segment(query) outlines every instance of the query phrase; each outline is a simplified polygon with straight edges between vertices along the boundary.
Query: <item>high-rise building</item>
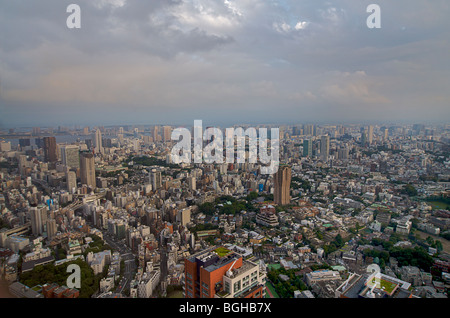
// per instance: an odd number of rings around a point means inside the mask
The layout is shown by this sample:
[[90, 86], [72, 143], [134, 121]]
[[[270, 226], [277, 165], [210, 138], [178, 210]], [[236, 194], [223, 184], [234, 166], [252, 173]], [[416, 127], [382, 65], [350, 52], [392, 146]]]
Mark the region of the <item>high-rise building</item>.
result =
[[31, 225], [32, 233], [35, 236], [39, 236], [43, 234], [46, 230], [47, 220], [47, 207], [44, 205], [40, 205], [36, 207], [31, 207], [30, 212]]
[[149, 181], [152, 186], [152, 190], [155, 191], [161, 188], [162, 186], [161, 173], [162, 172], [156, 169], [152, 169], [151, 173], [150, 171]]
[[26, 171], [27, 166], [28, 168], [28, 163], [27, 156], [25, 155], [19, 155], [19, 164], [18, 166], [20, 175], [24, 176]]
[[243, 255], [222, 246], [220, 247], [212, 247], [186, 258], [185, 259], [185, 298], [264, 298], [265, 294], [265, 280], [266, 276], [265, 272], [261, 270], [259, 264], [244, 259]]
[[338, 158], [341, 160], [347, 160], [349, 157], [349, 149], [347, 147], [343, 147], [338, 150]]
[[24, 139], [19, 139], [19, 145], [22, 147], [26, 147], [31, 145], [31, 140], [28, 138], [22, 138]]
[[330, 137], [327, 135], [323, 135], [321, 138], [320, 152], [320, 156], [323, 161], [327, 161], [329, 156], [330, 142]]
[[4, 152], [9, 151], [11, 151], [11, 142], [8, 141], [8, 142], [2, 140], [1, 142], [0, 140], [0, 151]]
[[73, 171], [68, 171], [66, 174], [66, 181], [67, 189], [69, 193], [73, 193], [76, 191], [77, 187], [77, 180], [76, 173]]
[[291, 167], [285, 165], [281, 165], [278, 170], [274, 175], [274, 200], [276, 204], [281, 205], [285, 205], [290, 203], [290, 195], [291, 173]]
[[163, 129], [163, 134], [164, 142], [171, 141], [171, 136], [172, 128], [169, 126], [164, 126]]
[[96, 129], [96, 131], [93, 137], [94, 143], [94, 147], [95, 153], [99, 153], [103, 154], [102, 137], [102, 135], [100, 129]]
[[95, 188], [96, 186], [95, 171], [95, 167], [94, 156], [92, 153], [84, 152], [82, 154], [81, 152], [80, 163], [80, 172], [81, 184], [84, 184], [92, 188]]
[[158, 131], [159, 133], [159, 128], [158, 126], [154, 126], [153, 131], [153, 138], [154, 142], [158, 142], [160, 140], [159, 137]]
[[189, 206], [188, 208], [184, 208], [178, 211], [177, 212], [177, 220], [182, 226], [186, 226], [191, 220], [191, 209]]
[[80, 164], [79, 147], [75, 145], [63, 145], [61, 148], [61, 160], [63, 164], [70, 168], [80, 168]]
[[371, 144], [373, 143], [373, 133], [374, 127], [371, 125], [369, 125], [368, 130], [368, 143]]
[[312, 157], [312, 139], [305, 139], [303, 142], [303, 156], [306, 157]]
[[47, 232], [47, 236], [50, 240], [51, 239], [55, 236], [56, 236], [57, 230], [57, 224], [55, 219], [48, 219], [46, 223]]
[[47, 162], [55, 162], [58, 160], [57, 155], [56, 138], [54, 137], [44, 137], [43, 140], [44, 160]]

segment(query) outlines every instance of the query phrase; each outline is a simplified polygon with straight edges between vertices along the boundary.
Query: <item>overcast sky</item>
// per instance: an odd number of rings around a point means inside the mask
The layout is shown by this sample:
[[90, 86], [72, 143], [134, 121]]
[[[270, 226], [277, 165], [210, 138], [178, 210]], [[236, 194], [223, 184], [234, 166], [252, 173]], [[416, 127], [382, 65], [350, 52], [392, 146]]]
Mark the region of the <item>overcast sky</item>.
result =
[[[195, 118], [219, 125], [250, 123], [301, 123], [305, 122], [354, 123], [409, 121], [442, 122], [450, 119], [450, 0], [347, 0], [331, 1], [309, 0], [120, 0], [0, 0], [0, 127], [28, 126], [146, 124], [192, 125]], [[68, 29], [66, 8], [71, 2], [81, 6], [81, 29]], [[373, 2], [381, 7], [381, 29], [368, 29], [366, 7]]]

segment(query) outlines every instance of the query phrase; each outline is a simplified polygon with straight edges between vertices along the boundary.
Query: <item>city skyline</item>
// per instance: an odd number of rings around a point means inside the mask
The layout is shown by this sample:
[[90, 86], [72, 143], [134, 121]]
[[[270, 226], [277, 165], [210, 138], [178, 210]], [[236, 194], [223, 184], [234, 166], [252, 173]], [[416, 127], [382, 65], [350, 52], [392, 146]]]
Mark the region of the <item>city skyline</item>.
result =
[[238, 1], [154, 1], [147, 3], [129, 0], [76, 1], [81, 8], [81, 29], [68, 29], [66, 25], [68, 1], [43, 0], [38, 3], [4, 2], [0, 18], [0, 39], [0, 128], [47, 126], [59, 123], [66, 126], [77, 125], [159, 124], [184, 125], [199, 119], [226, 126], [242, 122], [255, 123], [337, 122], [356, 123], [392, 122], [408, 123], [421, 122], [437, 123], [450, 116], [448, 104], [450, 97], [446, 85], [449, 81], [448, 56], [449, 5], [444, 1], [425, 3], [418, 1], [377, 1], [381, 9], [381, 29], [369, 29], [366, 24], [368, 1], [282, 1], [267, 2], [254, 0]]

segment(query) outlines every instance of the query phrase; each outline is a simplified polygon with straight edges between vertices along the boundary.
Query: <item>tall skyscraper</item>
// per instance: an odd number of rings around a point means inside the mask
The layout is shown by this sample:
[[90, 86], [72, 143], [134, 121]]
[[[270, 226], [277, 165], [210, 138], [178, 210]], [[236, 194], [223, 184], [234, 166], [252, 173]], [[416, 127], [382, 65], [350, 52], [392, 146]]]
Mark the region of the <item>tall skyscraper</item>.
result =
[[281, 205], [285, 205], [290, 203], [290, 196], [291, 174], [291, 168], [286, 165], [281, 165], [278, 170], [274, 175], [274, 200], [276, 204]]
[[73, 193], [76, 191], [77, 187], [77, 180], [76, 175], [74, 171], [68, 171], [66, 174], [66, 180], [67, 190], [69, 193]]
[[303, 142], [303, 156], [306, 157], [312, 157], [312, 140], [310, 139], [305, 139]]
[[164, 126], [163, 129], [163, 134], [164, 142], [171, 141], [171, 136], [172, 128], [169, 126]]
[[91, 153], [83, 152], [82, 154], [81, 152], [80, 163], [80, 170], [81, 184], [84, 184], [92, 188], [96, 188], [95, 170], [94, 155]]
[[79, 147], [75, 145], [63, 145], [61, 148], [61, 160], [63, 164], [70, 168], [80, 168], [80, 164]]
[[159, 130], [158, 126], [154, 126], [153, 131], [153, 138], [154, 142], [156, 142], [160, 140], [159, 137], [159, 133], [158, 135]]
[[373, 143], [373, 133], [374, 127], [371, 125], [369, 125], [368, 130], [368, 141], [369, 145]]
[[43, 140], [44, 160], [47, 162], [56, 162], [58, 159], [57, 155], [56, 138], [54, 137], [44, 137]]
[[47, 232], [47, 236], [50, 240], [51, 239], [55, 236], [56, 236], [57, 230], [57, 224], [55, 219], [48, 219], [46, 223]]
[[327, 161], [328, 160], [330, 145], [330, 138], [328, 135], [324, 135], [321, 137], [321, 141], [320, 156], [323, 161]]
[[155, 191], [161, 188], [162, 186], [161, 173], [162, 172], [156, 169], [152, 169], [149, 176], [149, 181], [152, 186], [153, 191]]
[[37, 207], [31, 207], [30, 212], [31, 225], [32, 233], [36, 237], [41, 235], [46, 231], [47, 219], [47, 207], [44, 205], [40, 205]]
[[19, 164], [18, 166], [20, 175], [24, 176], [25, 174], [27, 166], [28, 168], [28, 163], [27, 156], [25, 155], [19, 155]]
[[95, 153], [99, 153], [103, 154], [102, 137], [102, 135], [100, 129], [96, 129], [96, 131], [93, 137], [94, 143], [94, 147]]
[[188, 185], [190, 190], [196, 190], [196, 178], [191, 176], [191, 177], [186, 178], [188, 179]]

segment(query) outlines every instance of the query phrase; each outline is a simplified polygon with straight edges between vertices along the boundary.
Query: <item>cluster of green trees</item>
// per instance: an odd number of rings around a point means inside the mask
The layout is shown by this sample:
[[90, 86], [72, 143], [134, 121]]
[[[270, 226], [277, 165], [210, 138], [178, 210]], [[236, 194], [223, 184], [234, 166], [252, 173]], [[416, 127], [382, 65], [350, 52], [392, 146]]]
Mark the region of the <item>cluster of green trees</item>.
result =
[[[19, 280], [27, 286], [32, 287], [38, 285], [43, 285], [47, 283], [56, 283], [61, 286], [67, 284], [66, 279], [72, 274], [66, 272], [67, 268], [70, 264], [76, 264], [80, 266], [81, 272], [81, 281], [80, 298], [89, 298], [99, 289], [99, 281], [107, 274], [108, 266], [106, 266], [104, 272], [95, 276], [93, 271], [89, 265], [83, 260], [78, 259], [58, 266], [52, 264], [36, 266], [32, 271], [23, 273], [19, 276]], [[86, 257], [89, 252], [96, 253], [105, 250], [112, 250], [111, 246], [104, 244], [103, 240], [96, 235], [90, 235], [92, 241], [87, 249], [82, 253]], [[58, 259], [62, 259], [66, 258], [66, 251], [60, 246], [58, 246], [55, 253]], [[121, 264], [121, 272], [123, 269], [123, 264]]]
[[405, 194], [409, 196], [417, 196], [418, 193], [416, 188], [412, 185], [410, 184], [408, 184], [404, 186], [401, 191], [402, 194]]
[[86, 249], [83, 253], [84, 256], [86, 257], [89, 252], [97, 253], [106, 250], [112, 250], [112, 249], [109, 245], [105, 244], [103, 240], [99, 237], [97, 235], [92, 234], [92, 235], [88, 236], [92, 238], [92, 242], [89, 244], [89, 248]]
[[81, 282], [80, 294], [79, 298], [89, 298], [99, 289], [99, 282], [102, 278], [102, 274], [94, 275], [92, 268], [84, 261], [79, 259], [57, 266], [50, 264], [37, 266], [31, 271], [20, 274], [19, 279], [24, 285], [31, 287], [38, 285], [43, 285], [47, 283], [56, 283], [62, 286], [67, 286], [67, 279], [72, 274], [67, 272], [67, 267], [71, 264], [76, 264], [80, 266], [81, 272], [80, 282]]
[[309, 181], [301, 179], [300, 177], [292, 177], [291, 180], [291, 188], [294, 189], [303, 189], [304, 192], [308, 191], [311, 189], [311, 185]]
[[322, 247], [326, 255], [334, 252], [338, 250], [344, 246], [345, 245], [345, 241], [344, 240], [340, 234], [339, 234], [334, 238], [335, 239], [328, 244], [327, 244]]
[[396, 237], [392, 235], [389, 241], [384, 241], [380, 239], [375, 238], [371, 241], [373, 245], [379, 245], [383, 246], [384, 250], [382, 251], [366, 249], [363, 254], [366, 256], [378, 257], [379, 261], [379, 265], [383, 268], [389, 260], [390, 257], [393, 257], [397, 259], [399, 266], [416, 266], [420, 268], [425, 271], [429, 271], [433, 263], [433, 259], [427, 252], [423, 247], [419, 246], [412, 248], [405, 248], [397, 246], [398, 247], [394, 246]]
[[256, 191], [256, 196], [251, 193], [247, 196], [247, 200], [238, 200], [231, 196], [223, 196], [216, 198], [214, 202], [206, 202], [200, 205], [199, 206], [199, 212], [202, 212], [207, 215], [213, 215], [217, 210], [219, 214], [229, 214], [234, 215], [242, 210], [247, 211], [256, 211], [257, 209], [250, 201], [257, 197]]
[[131, 156], [125, 161], [126, 162], [122, 165], [127, 167], [130, 162], [133, 161], [133, 163], [137, 165], [148, 166], [160, 166], [172, 168], [180, 168], [180, 166], [173, 164], [166, 163], [166, 161], [155, 157], [143, 156]]
[[[275, 269], [270, 270], [267, 274], [268, 279], [271, 281], [274, 287], [281, 298], [293, 298], [294, 294], [294, 291], [298, 290], [302, 291], [308, 289], [306, 285], [303, 281], [301, 276], [294, 274], [299, 270], [295, 269], [286, 270], [285, 268], [281, 268]], [[281, 273], [289, 277], [289, 280], [286, 281], [280, 278]]]

